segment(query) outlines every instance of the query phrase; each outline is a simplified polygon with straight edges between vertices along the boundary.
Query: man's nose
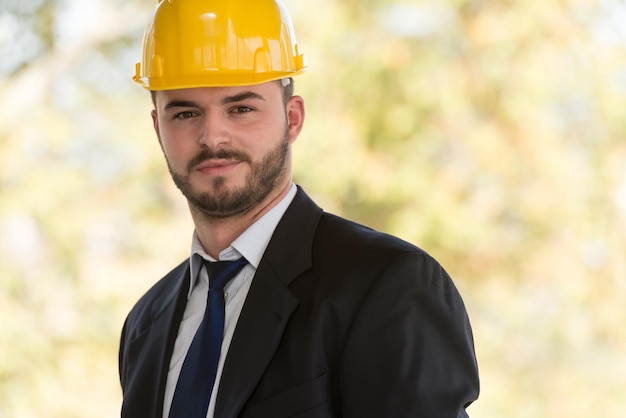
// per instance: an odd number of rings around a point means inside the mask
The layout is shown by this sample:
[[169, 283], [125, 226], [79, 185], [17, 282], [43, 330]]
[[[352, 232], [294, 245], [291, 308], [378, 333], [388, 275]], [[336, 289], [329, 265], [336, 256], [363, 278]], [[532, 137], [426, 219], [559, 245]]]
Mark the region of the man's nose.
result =
[[203, 146], [207, 147], [211, 149], [216, 149], [223, 145], [228, 143], [230, 140], [228, 125], [226, 118], [217, 111], [207, 111], [204, 116], [203, 127], [202, 131], [199, 137], [199, 143]]

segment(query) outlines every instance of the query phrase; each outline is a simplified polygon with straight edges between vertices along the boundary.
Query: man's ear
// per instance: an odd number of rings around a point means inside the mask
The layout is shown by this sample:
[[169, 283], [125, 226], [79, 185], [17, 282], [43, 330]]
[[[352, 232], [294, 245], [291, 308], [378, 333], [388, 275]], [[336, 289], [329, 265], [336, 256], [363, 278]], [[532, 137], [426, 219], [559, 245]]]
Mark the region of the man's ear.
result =
[[286, 106], [286, 114], [288, 126], [289, 134], [289, 142], [292, 143], [295, 141], [302, 129], [305, 117], [305, 110], [304, 101], [302, 97], [298, 96], [292, 96], [289, 100]]
[[161, 139], [160, 131], [159, 127], [157, 110], [153, 109], [151, 112], [151, 116], [153, 121], [153, 127], [155, 131], [158, 141], [162, 149], [163, 147]]

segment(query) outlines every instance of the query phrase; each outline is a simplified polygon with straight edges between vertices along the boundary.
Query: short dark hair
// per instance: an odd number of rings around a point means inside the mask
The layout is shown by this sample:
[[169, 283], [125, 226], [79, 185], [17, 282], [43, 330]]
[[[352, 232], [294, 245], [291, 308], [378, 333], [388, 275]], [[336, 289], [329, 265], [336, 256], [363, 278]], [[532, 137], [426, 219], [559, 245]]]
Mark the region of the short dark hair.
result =
[[[283, 103], [285, 106], [289, 100], [294, 94], [294, 81], [292, 77], [281, 79], [277, 80], [282, 89]], [[150, 91], [152, 102], [154, 107], [156, 108], [156, 91]], [[288, 80], [284, 82], [283, 80]]]
[[[294, 94], [294, 81], [292, 77], [289, 77], [289, 78], [278, 80], [282, 88], [283, 94], [283, 103], [286, 105], [289, 100]], [[288, 80], [284, 83], [283, 80]]]

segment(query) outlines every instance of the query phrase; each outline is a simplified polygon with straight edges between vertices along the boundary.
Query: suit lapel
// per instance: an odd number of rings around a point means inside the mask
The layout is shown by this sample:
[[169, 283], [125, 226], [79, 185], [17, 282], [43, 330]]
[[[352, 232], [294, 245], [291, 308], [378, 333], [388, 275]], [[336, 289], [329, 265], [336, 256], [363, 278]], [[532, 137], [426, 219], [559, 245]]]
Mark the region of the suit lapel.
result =
[[225, 362], [216, 403], [215, 418], [230, 418], [238, 416], [246, 401], [258, 383], [278, 346], [289, 319], [299, 302], [287, 287], [291, 281], [311, 267], [311, 253], [313, 238], [322, 212], [300, 188], [276, 229], [257, 270], [237, 325]]
[[155, 300], [151, 307], [151, 322], [146, 325], [146, 329], [140, 332], [137, 338], [129, 342], [129, 353], [133, 353], [131, 360], [136, 363], [133, 368], [138, 376], [142, 376], [142, 381], [156, 382], [152, 385], [134, 385], [132, 395], [126, 393], [124, 398], [131, 397], [136, 400], [141, 400], [137, 403], [129, 402], [129, 405], [135, 405], [141, 408], [139, 415], [135, 415], [129, 412], [129, 416], [161, 416], [162, 412], [165, 387], [170, 358], [173, 350], [179, 324], [181, 320], [185, 305], [188, 285], [189, 263], [185, 262], [179, 266], [163, 279], [169, 283]]

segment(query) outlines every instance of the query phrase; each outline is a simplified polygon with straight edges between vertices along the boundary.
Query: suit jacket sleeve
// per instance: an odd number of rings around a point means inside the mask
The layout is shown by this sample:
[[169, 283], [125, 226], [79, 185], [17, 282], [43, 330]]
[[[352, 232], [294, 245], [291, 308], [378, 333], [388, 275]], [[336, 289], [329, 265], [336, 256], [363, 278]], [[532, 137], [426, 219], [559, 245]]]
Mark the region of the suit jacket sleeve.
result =
[[382, 417], [401, 416], [443, 418], [467, 417], [465, 409], [478, 395], [478, 374], [470, 325], [462, 299], [448, 275], [438, 263], [426, 254], [418, 252], [402, 254], [392, 259], [373, 282], [356, 315], [346, 341], [341, 363], [340, 383], [343, 417]]

